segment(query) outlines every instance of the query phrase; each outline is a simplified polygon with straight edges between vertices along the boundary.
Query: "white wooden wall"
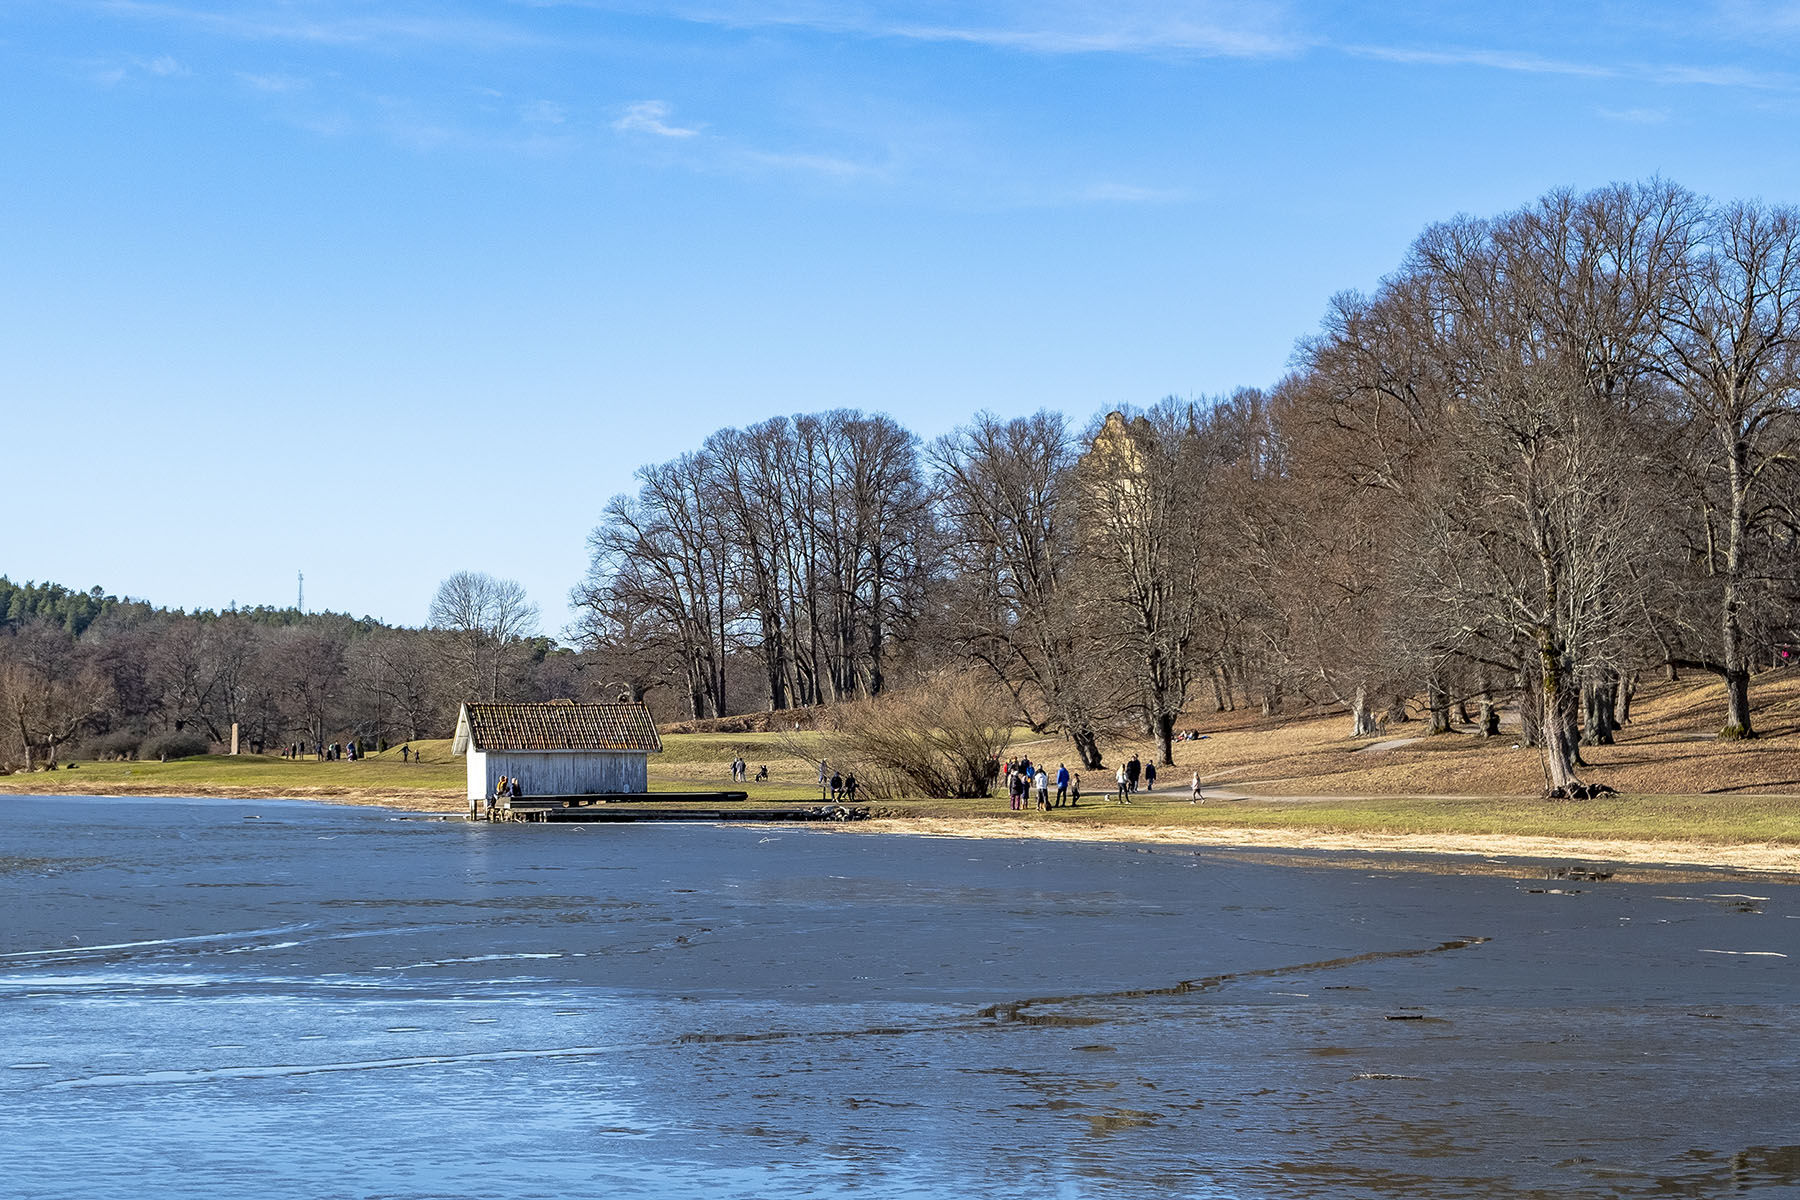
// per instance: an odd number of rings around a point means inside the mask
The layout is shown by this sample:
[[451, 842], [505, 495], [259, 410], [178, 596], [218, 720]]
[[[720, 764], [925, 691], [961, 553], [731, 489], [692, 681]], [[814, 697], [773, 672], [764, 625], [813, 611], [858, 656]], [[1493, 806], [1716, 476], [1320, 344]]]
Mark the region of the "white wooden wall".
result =
[[466, 757], [468, 792], [472, 812], [476, 810], [479, 802], [492, 793], [494, 779], [489, 778], [486, 772], [486, 754], [471, 748], [467, 752]]
[[590, 751], [486, 752], [468, 751], [469, 798], [473, 801], [489, 796], [501, 775], [518, 779], [524, 796], [575, 795], [647, 791], [647, 754]]

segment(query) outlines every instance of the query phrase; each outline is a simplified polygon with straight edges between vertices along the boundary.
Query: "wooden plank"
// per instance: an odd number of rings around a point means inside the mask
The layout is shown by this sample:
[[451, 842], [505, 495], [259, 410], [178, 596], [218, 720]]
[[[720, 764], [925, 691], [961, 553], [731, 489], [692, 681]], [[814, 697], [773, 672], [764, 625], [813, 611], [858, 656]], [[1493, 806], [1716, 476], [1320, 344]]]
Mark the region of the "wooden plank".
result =
[[807, 822], [867, 819], [868, 809], [828, 805], [803, 807], [724, 809], [590, 806], [578, 808], [547, 808], [528, 813], [520, 812], [520, 818], [531, 821], [561, 823], [568, 822], [601, 823], [688, 821], [746, 821]]
[[612, 804], [675, 803], [734, 803], [748, 801], [748, 793], [741, 792], [676, 792], [569, 795], [528, 795], [513, 799], [500, 801], [496, 806], [516, 811], [531, 811]]

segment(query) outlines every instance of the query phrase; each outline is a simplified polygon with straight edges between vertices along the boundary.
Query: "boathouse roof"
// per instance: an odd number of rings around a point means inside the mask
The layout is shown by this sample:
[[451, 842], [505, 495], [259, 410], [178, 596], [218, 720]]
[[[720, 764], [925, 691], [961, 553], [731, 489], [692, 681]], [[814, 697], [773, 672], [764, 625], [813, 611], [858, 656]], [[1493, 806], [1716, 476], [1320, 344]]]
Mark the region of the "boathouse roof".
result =
[[503, 751], [590, 751], [656, 753], [664, 748], [648, 708], [640, 703], [581, 703], [565, 700], [538, 703], [463, 703], [453, 743], [453, 753]]

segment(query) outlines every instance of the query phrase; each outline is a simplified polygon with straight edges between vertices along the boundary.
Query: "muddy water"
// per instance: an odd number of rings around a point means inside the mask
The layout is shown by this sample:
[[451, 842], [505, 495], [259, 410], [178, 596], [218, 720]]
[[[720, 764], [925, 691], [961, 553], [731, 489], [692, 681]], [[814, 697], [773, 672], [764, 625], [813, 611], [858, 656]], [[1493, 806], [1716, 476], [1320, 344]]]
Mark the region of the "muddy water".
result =
[[1495, 875], [1385, 869], [1366, 855], [1347, 868], [1171, 848], [911, 839], [771, 828], [473, 826], [374, 811], [270, 802], [4, 798], [0, 811], [0, 1194], [11, 1196], [734, 1196], [1685, 1197], [1800, 1194], [1800, 888], [1719, 874], [1659, 881], [1549, 879], [1549, 863]]

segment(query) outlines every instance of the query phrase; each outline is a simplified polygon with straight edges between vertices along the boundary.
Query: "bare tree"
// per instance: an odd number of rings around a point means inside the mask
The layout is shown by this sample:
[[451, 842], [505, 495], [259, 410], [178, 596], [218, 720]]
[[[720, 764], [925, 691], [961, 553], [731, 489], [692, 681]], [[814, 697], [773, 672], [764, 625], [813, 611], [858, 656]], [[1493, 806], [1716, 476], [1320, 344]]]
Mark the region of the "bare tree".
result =
[[538, 613], [521, 584], [472, 571], [459, 571], [440, 583], [429, 610], [433, 626], [448, 633], [458, 669], [457, 681], [465, 698], [499, 699], [508, 668], [519, 663], [524, 638], [535, 629]]
[[1268, 450], [1260, 393], [1245, 390], [1222, 402], [1206, 403], [1168, 398], [1141, 416], [1108, 413], [1080, 464], [1083, 545], [1094, 558], [1096, 603], [1091, 626], [1100, 651], [1127, 667], [1144, 721], [1157, 740], [1161, 763], [1172, 765], [1174, 728], [1187, 704], [1188, 690], [1205, 656], [1202, 626], [1215, 575], [1226, 565], [1228, 552], [1213, 511], [1219, 481], [1234, 468], [1255, 473], [1263, 468]]
[[965, 652], [1007, 686], [1033, 729], [1057, 728], [1069, 737], [1082, 764], [1091, 770], [1102, 765], [1099, 714], [1114, 708], [1114, 685], [1081, 629], [1080, 596], [1074, 576], [1077, 548], [1077, 497], [1072, 489], [1075, 443], [1061, 414], [1041, 410], [1035, 416], [1004, 422], [987, 413], [933, 444], [929, 453], [957, 586], [952, 628]]
[[287, 698], [285, 706], [293, 725], [315, 749], [326, 744], [328, 734], [337, 719], [346, 677], [347, 635], [329, 627], [319, 625], [282, 630], [271, 646], [269, 663], [272, 676]]
[[588, 542], [593, 555], [589, 584], [609, 590], [614, 598], [640, 612], [651, 613], [678, 649], [691, 716], [726, 715], [726, 661], [736, 642], [742, 614], [733, 581], [734, 572], [708, 456], [688, 453], [670, 463], [639, 469], [639, 495], [614, 497]]
[[1661, 296], [1681, 253], [1688, 210], [1684, 196], [1655, 187], [1608, 189], [1582, 197], [1555, 192], [1531, 208], [1490, 223], [1463, 220], [1429, 230], [1416, 245], [1410, 266], [1429, 286], [1441, 333], [1435, 341], [1457, 402], [1446, 414], [1451, 482], [1428, 517], [1429, 552], [1419, 561], [1419, 584], [1447, 617], [1446, 644], [1484, 637], [1523, 650], [1529, 692], [1537, 704], [1547, 791], [1554, 795], [1585, 795], [1589, 788], [1579, 777], [1579, 673], [1611, 660], [1632, 616], [1628, 602], [1631, 563], [1642, 554], [1648, 534], [1636, 510], [1624, 426], [1647, 375], [1648, 345], [1656, 335]]
[[1778, 509], [1763, 506], [1776, 467], [1792, 461], [1800, 449], [1800, 210], [1737, 202], [1712, 212], [1671, 292], [1665, 336], [1659, 343], [1658, 367], [1680, 395], [1701, 436], [1692, 440], [1708, 534], [1700, 567], [1714, 606], [1713, 636], [1696, 639], [1714, 653], [1670, 652], [1671, 663], [1717, 673], [1726, 683], [1727, 712], [1722, 737], [1754, 737], [1749, 702], [1751, 655], [1743, 611], [1768, 578], [1752, 552], [1759, 526], [1782, 519]]
[[93, 668], [72, 637], [44, 620], [33, 621], [6, 639], [0, 659], [0, 709], [11, 736], [15, 733], [26, 771], [41, 763], [54, 766], [59, 748], [103, 720], [111, 695], [104, 675]]

